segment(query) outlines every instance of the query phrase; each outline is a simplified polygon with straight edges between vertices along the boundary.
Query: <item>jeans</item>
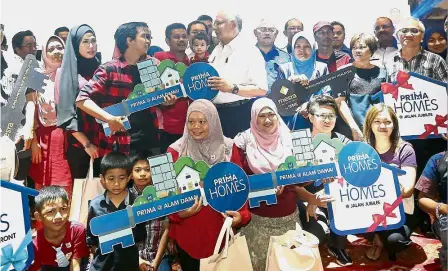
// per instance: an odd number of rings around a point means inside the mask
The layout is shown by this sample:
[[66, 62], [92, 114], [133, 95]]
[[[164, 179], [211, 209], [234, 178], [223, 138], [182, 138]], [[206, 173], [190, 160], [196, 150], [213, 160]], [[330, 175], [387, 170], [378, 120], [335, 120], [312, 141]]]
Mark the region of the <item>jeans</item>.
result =
[[439, 219], [434, 222], [432, 226], [434, 234], [441, 240], [442, 246], [439, 253], [439, 258], [441, 262], [442, 268], [445, 271], [447, 270], [447, 263], [448, 257], [447, 259], [448, 249], [447, 243], [448, 223], [448, 216], [446, 215], [441, 215]]
[[159, 265], [158, 270], [159, 271], [171, 271], [171, 267], [170, 260], [168, 256], [164, 256], [166, 257], [163, 257]]

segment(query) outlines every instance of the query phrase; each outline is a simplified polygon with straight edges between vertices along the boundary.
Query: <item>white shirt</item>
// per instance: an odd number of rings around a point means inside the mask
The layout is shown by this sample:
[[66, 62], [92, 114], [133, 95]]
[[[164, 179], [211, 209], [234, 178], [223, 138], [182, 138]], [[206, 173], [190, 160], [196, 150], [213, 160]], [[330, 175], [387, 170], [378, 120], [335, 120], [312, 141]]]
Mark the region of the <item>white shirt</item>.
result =
[[195, 56], [195, 54], [192, 50], [191, 47], [188, 47], [185, 51], [185, 52], [189, 59], [190, 59]]
[[[213, 51], [209, 58], [209, 62], [217, 71], [220, 77], [228, 80], [231, 84], [244, 85], [252, 85], [256, 88], [268, 90], [267, 75], [265, 68], [265, 61], [258, 48], [254, 45], [246, 45], [239, 34], [231, 42], [226, 45], [218, 44]], [[219, 91], [217, 96], [212, 102], [216, 104], [222, 104], [229, 103], [245, 99], [252, 99], [249, 97], [244, 97], [234, 94]]]
[[393, 59], [393, 58], [398, 51], [398, 49], [394, 47], [387, 47], [386, 49], [382, 48], [378, 48], [375, 52], [372, 57], [374, 59], [379, 59], [371, 61], [372, 64], [382, 68], [385, 68], [387, 62], [391, 59]]

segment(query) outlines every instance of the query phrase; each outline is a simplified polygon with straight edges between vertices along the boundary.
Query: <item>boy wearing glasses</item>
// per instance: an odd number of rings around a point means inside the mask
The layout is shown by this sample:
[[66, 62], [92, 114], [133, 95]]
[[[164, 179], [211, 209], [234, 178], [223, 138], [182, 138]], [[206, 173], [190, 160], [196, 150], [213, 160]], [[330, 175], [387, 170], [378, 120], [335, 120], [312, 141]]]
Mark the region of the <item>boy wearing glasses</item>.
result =
[[90, 221], [95, 217], [100, 216], [120, 210], [125, 209], [127, 205], [132, 205], [138, 195], [129, 192], [127, 186], [130, 179], [131, 169], [131, 164], [127, 155], [114, 151], [103, 157], [100, 167], [100, 180], [102, 185], [106, 190], [104, 194], [97, 197], [90, 202], [89, 207], [87, 226], [87, 244], [91, 249], [94, 256], [89, 270], [139, 270], [139, 256], [137, 243], [144, 240], [146, 231], [144, 223], [137, 224], [133, 231], [134, 239], [136, 244], [132, 246], [124, 248], [120, 245], [115, 246], [113, 252], [103, 255], [98, 247], [99, 245], [98, 237], [92, 234], [90, 228]]
[[36, 210], [34, 214], [37, 220], [41, 222], [43, 227], [37, 231], [37, 234], [33, 241], [35, 256], [34, 261], [29, 270], [72, 270], [77, 271], [81, 270], [82, 259], [87, 259], [89, 255], [89, 251], [86, 242], [86, 234], [84, 226], [73, 222], [69, 221], [69, 211], [70, 209], [68, 196], [64, 188], [57, 186], [48, 186], [41, 189], [39, 195], [35, 198]]

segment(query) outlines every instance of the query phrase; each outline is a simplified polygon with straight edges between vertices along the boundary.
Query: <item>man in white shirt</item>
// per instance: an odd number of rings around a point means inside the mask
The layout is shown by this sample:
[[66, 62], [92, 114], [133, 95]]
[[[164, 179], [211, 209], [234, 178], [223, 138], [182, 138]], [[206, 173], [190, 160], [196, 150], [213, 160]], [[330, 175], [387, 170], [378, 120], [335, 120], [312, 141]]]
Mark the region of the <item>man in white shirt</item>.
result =
[[378, 40], [378, 48], [372, 57], [372, 64], [376, 65], [376, 66], [384, 68], [387, 61], [392, 58], [398, 52], [397, 41], [393, 35], [395, 30], [393, 23], [391, 19], [387, 17], [379, 17], [376, 21], [374, 27], [374, 32]]
[[245, 43], [240, 34], [242, 26], [242, 19], [237, 15], [229, 12], [219, 11], [213, 25], [214, 30], [220, 42], [209, 57], [209, 61], [213, 67], [217, 70], [219, 77], [210, 77], [208, 81], [210, 87], [220, 91], [213, 101], [216, 106], [219, 114], [224, 134], [226, 137], [233, 138], [240, 132], [244, 131], [250, 127], [250, 115], [251, 107], [255, 97], [265, 96], [268, 88], [267, 83], [267, 74], [265, 68], [265, 62], [257, 47], [252, 44]]

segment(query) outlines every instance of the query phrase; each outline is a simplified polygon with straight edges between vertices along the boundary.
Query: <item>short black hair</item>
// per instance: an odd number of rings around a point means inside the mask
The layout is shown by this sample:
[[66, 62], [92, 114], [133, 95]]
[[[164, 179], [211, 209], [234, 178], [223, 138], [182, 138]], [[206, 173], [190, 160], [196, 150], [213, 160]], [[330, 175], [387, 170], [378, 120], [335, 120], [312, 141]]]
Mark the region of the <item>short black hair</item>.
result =
[[28, 36], [32, 36], [36, 41], [36, 38], [33, 33], [32, 31], [28, 30], [24, 31], [21, 31], [17, 33], [13, 36], [12, 41], [13, 50], [15, 51], [16, 48], [20, 48], [22, 45], [24, 38]]
[[194, 21], [190, 22], [187, 27], [187, 33], [189, 36], [191, 29], [192, 25], [199, 24], [203, 25], [205, 28], [206, 33], [208, 31], [208, 27], [207, 26], [204, 22], [197, 20]]
[[129, 175], [131, 171], [131, 169], [129, 157], [125, 154], [120, 152], [114, 151], [112, 151], [103, 157], [101, 161], [100, 168], [100, 174], [104, 176], [105, 176], [108, 170], [115, 169], [125, 169]]
[[341, 27], [345, 33], [345, 28], [343, 24], [342, 23], [337, 21], [334, 21], [332, 22], [331, 23], [332, 26], [338, 25], [341, 26]]
[[307, 111], [311, 114], [315, 113], [314, 112], [314, 107], [317, 106], [329, 106], [333, 108], [335, 112], [338, 112], [338, 108], [337, 104], [335, 100], [336, 99], [329, 95], [316, 95], [311, 98], [307, 106]]
[[130, 22], [122, 24], [117, 28], [117, 29], [114, 35], [115, 43], [121, 54], [124, 54], [128, 47], [127, 42], [127, 38], [129, 37], [133, 40], [135, 39], [138, 32], [137, 28], [141, 27], [144, 28], [148, 28], [148, 25], [144, 22]]
[[[208, 35], [204, 33], [200, 32], [202, 33], [199, 33], [192, 38], [192, 43], [196, 40], [204, 40], [206, 43], [206, 45], [210, 45], [210, 41]], [[193, 46], [193, 45], [194, 44], [190, 45]]]
[[176, 29], [182, 29], [187, 30], [184, 24], [180, 23], [175, 23], [168, 25], [166, 28], [165, 33], [165, 37], [168, 39], [170, 39], [171, 35], [171, 32]]
[[149, 165], [148, 157], [152, 156], [151, 155], [148, 151], [140, 151], [134, 154], [130, 155], [129, 159], [131, 163], [132, 169], [138, 161], [140, 161], [144, 160], [148, 162]]
[[39, 194], [35, 197], [34, 202], [35, 200], [35, 208], [38, 213], [42, 213], [41, 212], [45, 204], [49, 202], [53, 202], [57, 200], [58, 199], [62, 199], [65, 203], [69, 204], [69, 200], [68, 195], [66, 191], [63, 187], [55, 185], [50, 185], [52, 186], [46, 186], [42, 188], [39, 192]]
[[60, 32], [69, 32], [69, 28], [64, 26], [60, 27], [59, 27], [54, 31], [54, 35], [58, 36]]
[[207, 15], [200, 15], [197, 19], [197, 20], [202, 21], [212, 21], [213, 23], [213, 18], [211, 16]]

